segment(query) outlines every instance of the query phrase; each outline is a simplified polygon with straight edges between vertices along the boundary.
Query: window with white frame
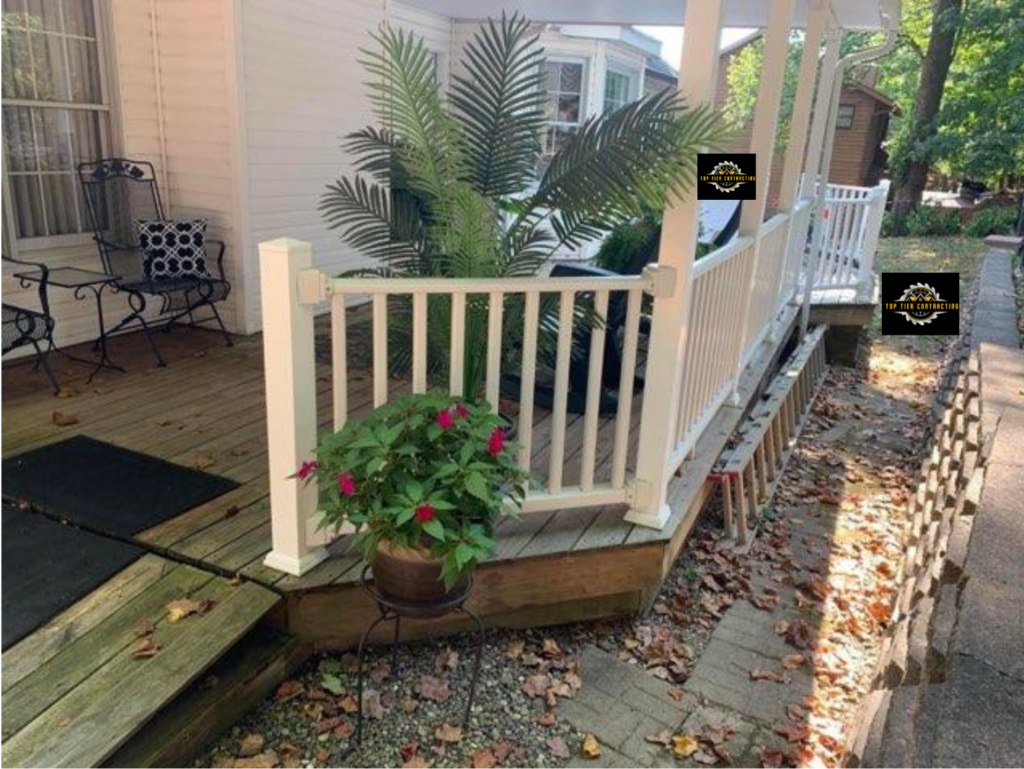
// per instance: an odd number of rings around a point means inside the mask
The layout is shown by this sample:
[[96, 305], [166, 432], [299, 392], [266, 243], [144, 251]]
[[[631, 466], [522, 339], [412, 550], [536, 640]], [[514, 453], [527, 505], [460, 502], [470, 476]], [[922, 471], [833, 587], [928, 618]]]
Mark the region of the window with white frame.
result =
[[26, 239], [69, 235], [89, 231], [87, 214], [76, 176], [77, 164], [101, 157], [107, 129], [108, 111], [102, 78], [95, 0], [2, 0], [2, 97], [5, 192], [17, 238]]
[[570, 137], [576, 133], [584, 118], [584, 63], [579, 61], [567, 61], [547, 60], [544, 65], [544, 88], [547, 95], [545, 110], [548, 125], [544, 143], [544, 154], [549, 156], [554, 154], [562, 148]]
[[634, 100], [633, 89], [633, 79], [629, 74], [608, 68], [605, 79], [604, 102], [604, 113], [612, 112]]
[[837, 111], [836, 126], [837, 129], [851, 129], [853, 124], [855, 113], [855, 105], [849, 104], [840, 104]]

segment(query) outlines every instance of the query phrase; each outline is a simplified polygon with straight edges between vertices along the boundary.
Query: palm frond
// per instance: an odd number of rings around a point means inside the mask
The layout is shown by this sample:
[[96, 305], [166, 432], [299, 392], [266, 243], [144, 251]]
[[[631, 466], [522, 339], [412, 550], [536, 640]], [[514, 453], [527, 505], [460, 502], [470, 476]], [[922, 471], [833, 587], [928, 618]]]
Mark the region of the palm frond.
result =
[[403, 163], [410, 188], [428, 196], [440, 194], [446, 184], [462, 177], [464, 168], [455, 122], [445, 108], [435, 79], [434, 62], [422, 39], [409, 32], [384, 25], [374, 39], [381, 45], [381, 50], [363, 50], [362, 66], [372, 78], [366, 83], [369, 90], [369, 99], [381, 123], [394, 137], [393, 145]]
[[563, 234], [578, 232], [581, 226], [606, 231], [624, 218], [641, 214], [644, 210], [661, 207], [667, 197], [692, 187], [696, 177], [696, 154], [717, 144], [723, 134], [712, 111], [704, 107], [688, 109], [682, 107], [676, 94], [667, 90], [646, 97], [612, 112], [590, 119], [552, 160], [528, 206], [562, 212]]
[[319, 208], [330, 229], [340, 229], [342, 240], [368, 257], [380, 260], [391, 270], [418, 269], [426, 257], [425, 240], [421, 216], [411, 197], [394, 195], [385, 187], [367, 181], [365, 177], [358, 174], [351, 179], [343, 178], [329, 185], [320, 202]]
[[527, 19], [515, 14], [511, 17], [502, 16], [500, 23], [491, 20], [479, 30], [464, 48], [466, 75], [454, 75], [449, 99], [465, 136], [469, 180], [480, 194], [490, 197], [501, 197], [520, 193], [534, 177], [540, 146], [539, 138], [543, 127], [542, 51]]

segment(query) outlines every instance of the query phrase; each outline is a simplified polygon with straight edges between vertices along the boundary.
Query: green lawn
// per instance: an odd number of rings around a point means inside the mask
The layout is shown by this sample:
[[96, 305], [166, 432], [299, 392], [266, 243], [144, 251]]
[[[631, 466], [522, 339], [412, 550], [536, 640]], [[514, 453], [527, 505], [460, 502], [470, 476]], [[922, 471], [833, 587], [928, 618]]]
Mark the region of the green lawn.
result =
[[886, 238], [880, 240], [875, 263], [875, 272], [959, 272], [961, 299], [965, 298], [966, 292], [978, 271], [987, 248], [981, 239], [953, 236], [952, 237]]
[[[885, 238], [880, 240], [875, 262], [876, 273], [889, 272], [957, 272], [960, 279], [960, 302], [966, 300], [969, 289], [980, 268], [983, 256], [987, 248], [981, 239], [956, 236], [926, 237]], [[898, 337], [906, 342], [910, 342], [921, 351], [943, 343], [947, 337]], [[880, 311], [877, 311], [869, 329], [874, 336], [880, 332]]]

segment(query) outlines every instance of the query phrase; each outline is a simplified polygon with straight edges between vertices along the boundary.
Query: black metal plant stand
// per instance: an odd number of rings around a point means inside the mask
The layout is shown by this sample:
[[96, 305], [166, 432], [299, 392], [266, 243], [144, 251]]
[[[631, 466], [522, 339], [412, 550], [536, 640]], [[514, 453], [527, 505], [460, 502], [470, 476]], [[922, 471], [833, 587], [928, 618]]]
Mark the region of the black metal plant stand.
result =
[[463, 613], [475, 623], [477, 642], [472, 675], [462, 723], [463, 730], [468, 727], [479, 675], [485, 639], [485, 631], [481, 618], [465, 605], [472, 588], [472, 577], [467, 581], [464, 587], [449, 595], [443, 601], [430, 603], [402, 601], [378, 590], [371, 580], [370, 573], [371, 566], [367, 564], [360, 575], [363, 587], [378, 606], [379, 615], [362, 634], [358, 648], [357, 693], [357, 718], [354, 736], [346, 752], [357, 751], [362, 742], [363, 720], [364, 659], [367, 640], [374, 630], [385, 621], [394, 620], [391, 671], [395, 672], [397, 668], [397, 655], [402, 618], [415, 619], [432, 619], [453, 613]]

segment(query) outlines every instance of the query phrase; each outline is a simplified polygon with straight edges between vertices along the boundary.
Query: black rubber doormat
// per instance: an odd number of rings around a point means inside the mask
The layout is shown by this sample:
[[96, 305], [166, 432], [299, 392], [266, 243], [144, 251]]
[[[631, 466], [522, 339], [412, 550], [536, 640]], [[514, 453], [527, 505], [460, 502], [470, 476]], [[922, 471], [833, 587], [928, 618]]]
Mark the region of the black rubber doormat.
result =
[[239, 487], [235, 481], [157, 458], [84, 436], [77, 436], [2, 460], [2, 490], [5, 498], [27, 501], [34, 509], [76, 524], [86, 529], [121, 537], [129, 537]]
[[6, 649], [91, 592], [143, 554], [144, 550], [131, 544], [98, 535], [4, 504], [2, 510], [2, 649]]

